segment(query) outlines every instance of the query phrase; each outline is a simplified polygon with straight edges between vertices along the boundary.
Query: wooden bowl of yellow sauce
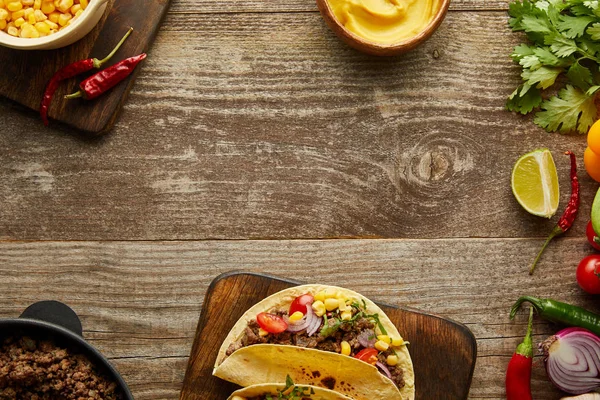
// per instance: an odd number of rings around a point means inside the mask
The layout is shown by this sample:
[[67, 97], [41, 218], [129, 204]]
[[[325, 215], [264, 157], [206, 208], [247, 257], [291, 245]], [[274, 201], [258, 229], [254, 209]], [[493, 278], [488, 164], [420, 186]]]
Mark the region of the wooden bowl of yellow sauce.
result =
[[382, 56], [398, 55], [411, 50], [430, 37], [442, 22], [447, 12], [450, 0], [317, 0], [317, 4], [321, 13], [329, 27], [344, 41], [351, 46], [365, 53]]

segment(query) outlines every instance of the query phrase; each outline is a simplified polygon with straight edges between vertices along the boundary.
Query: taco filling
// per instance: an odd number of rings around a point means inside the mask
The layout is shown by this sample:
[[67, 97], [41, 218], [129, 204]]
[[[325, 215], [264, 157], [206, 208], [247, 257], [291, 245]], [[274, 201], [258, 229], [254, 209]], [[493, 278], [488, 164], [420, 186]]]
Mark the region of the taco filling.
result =
[[[288, 309], [275, 309], [259, 313], [248, 324], [240, 338], [229, 346], [225, 354], [229, 356], [242, 347], [258, 344], [266, 344], [289, 345], [337, 353], [356, 358], [377, 367], [379, 371], [393, 381], [399, 389], [405, 387], [404, 372], [399, 363], [399, 357], [395, 350], [407, 344], [402, 338], [389, 336], [377, 314], [368, 314], [366, 302], [345, 298], [342, 293], [334, 290], [324, 290], [314, 295], [304, 294], [295, 298]], [[252, 400], [264, 399], [260, 397]]]

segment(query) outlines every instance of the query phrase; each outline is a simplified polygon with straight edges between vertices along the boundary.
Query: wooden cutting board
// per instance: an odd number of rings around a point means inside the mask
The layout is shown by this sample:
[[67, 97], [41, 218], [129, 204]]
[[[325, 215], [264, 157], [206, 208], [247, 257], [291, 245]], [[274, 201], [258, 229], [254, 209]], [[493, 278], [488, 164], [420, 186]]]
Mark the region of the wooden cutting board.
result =
[[[265, 275], [233, 272], [219, 276], [211, 284], [207, 292], [200, 317], [181, 393], [180, 400], [225, 400], [238, 386], [212, 376], [212, 370], [219, 349], [228, 332], [247, 309], [269, 295], [300, 283]], [[463, 325], [447, 319], [415, 310], [379, 304], [399, 329], [401, 334], [410, 341], [409, 350], [415, 367], [416, 400], [460, 400], [467, 399], [476, 357], [476, 341], [470, 330]]]
[[[103, 18], [89, 34], [79, 41], [67, 47], [55, 50], [25, 51], [0, 47], [0, 64], [2, 71], [0, 75], [0, 94], [37, 111], [47, 82], [58, 69], [75, 61], [91, 57], [104, 58], [118, 42], [130, 27], [134, 27], [134, 31], [107, 66], [126, 58], [147, 51], [168, 8], [169, 0], [110, 0]], [[56, 94], [49, 112], [51, 119], [51, 126], [59, 121], [91, 134], [105, 133], [111, 128], [139, 70], [145, 66], [143, 61], [130, 77], [101, 97], [89, 102], [79, 99], [67, 101], [61, 98], [66, 94], [75, 92], [80, 81], [91, 73], [64, 82]]]

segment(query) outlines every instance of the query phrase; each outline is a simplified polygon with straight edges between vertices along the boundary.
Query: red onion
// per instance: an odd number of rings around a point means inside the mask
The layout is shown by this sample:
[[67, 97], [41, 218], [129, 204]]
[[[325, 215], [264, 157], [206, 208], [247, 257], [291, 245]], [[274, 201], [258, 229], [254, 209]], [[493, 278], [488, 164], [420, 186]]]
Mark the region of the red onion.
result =
[[363, 331], [358, 335], [357, 339], [360, 344], [365, 348], [373, 348], [375, 343], [376, 343], [377, 339], [376, 339], [374, 331], [370, 329], [368, 329]]
[[308, 328], [314, 324], [314, 319], [320, 319], [316, 317], [312, 309], [312, 304], [306, 304], [306, 313], [303, 318], [295, 322], [291, 322], [287, 316], [285, 319], [288, 324], [288, 328], [286, 330], [293, 333], [301, 331]]
[[318, 331], [319, 326], [320, 327], [322, 319], [319, 317], [318, 317], [315, 315], [314, 321], [312, 325], [307, 328], [307, 333], [309, 337], [311, 336]]
[[540, 344], [540, 348], [544, 353], [547, 373], [550, 380], [560, 389], [571, 394], [584, 394], [600, 386], [600, 338], [586, 329], [573, 327], [564, 329]]
[[389, 370], [382, 362], [378, 361], [377, 361], [375, 365], [390, 379], [392, 379], [392, 376]]

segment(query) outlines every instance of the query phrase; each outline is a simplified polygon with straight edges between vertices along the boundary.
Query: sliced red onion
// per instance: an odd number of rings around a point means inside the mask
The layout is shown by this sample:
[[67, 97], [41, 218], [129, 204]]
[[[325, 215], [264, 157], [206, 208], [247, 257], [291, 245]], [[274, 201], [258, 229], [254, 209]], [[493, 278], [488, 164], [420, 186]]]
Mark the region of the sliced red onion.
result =
[[312, 309], [312, 304], [306, 304], [306, 313], [303, 318], [295, 322], [291, 322], [287, 316], [285, 319], [288, 324], [288, 328], [286, 330], [293, 333], [298, 332], [304, 330], [308, 328], [314, 324], [314, 319], [320, 319], [314, 313]]
[[309, 327], [307, 329], [307, 333], [309, 337], [316, 333], [318, 331], [321, 324], [322, 319], [319, 316], [318, 318], [315, 314], [315, 319], [313, 324]]
[[382, 362], [378, 361], [377, 361], [375, 365], [390, 379], [392, 379], [392, 376], [389, 370]]
[[600, 338], [584, 328], [567, 328], [550, 337], [540, 344], [540, 350], [544, 352], [547, 374], [552, 383], [560, 389], [571, 394], [584, 394], [600, 386]]
[[376, 343], [377, 339], [376, 339], [374, 331], [370, 329], [366, 329], [359, 334], [357, 338], [358, 342], [365, 348], [373, 348], [375, 343]]

